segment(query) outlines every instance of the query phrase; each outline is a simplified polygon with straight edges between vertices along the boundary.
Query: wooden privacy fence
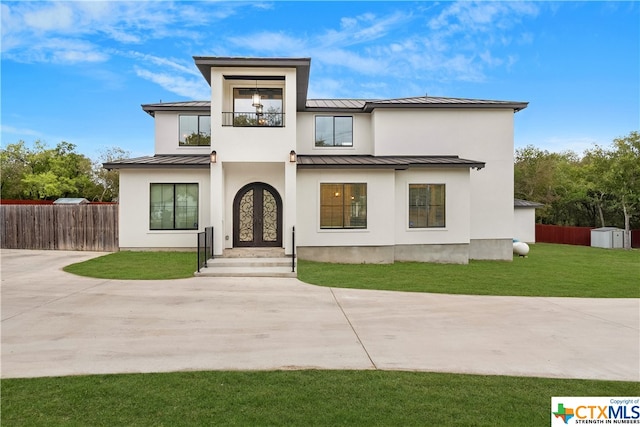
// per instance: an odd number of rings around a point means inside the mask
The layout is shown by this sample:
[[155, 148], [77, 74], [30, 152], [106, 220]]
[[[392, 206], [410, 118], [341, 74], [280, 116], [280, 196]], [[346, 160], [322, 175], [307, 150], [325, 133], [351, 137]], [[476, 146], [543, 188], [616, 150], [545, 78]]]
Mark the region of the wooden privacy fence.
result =
[[[545, 243], [569, 244], [576, 245], [591, 246], [591, 230], [595, 227], [586, 227], [564, 226], [539, 224], [535, 224], [535, 234], [536, 242]], [[640, 230], [632, 230], [631, 235], [632, 235], [631, 244], [632, 248], [640, 248]]]
[[9, 205], [1, 204], [0, 208], [1, 228], [0, 244], [2, 248], [17, 249], [83, 250], [90, 251], [118, 251], [118, 204], [56, 205]]
[[591, 233], [592, 227], [585, 227], [563, 226], [539, 224], [535, 224], [535, 234], [536, 242], [547, 243], [567, 244], [589, 246], [591, 245]]

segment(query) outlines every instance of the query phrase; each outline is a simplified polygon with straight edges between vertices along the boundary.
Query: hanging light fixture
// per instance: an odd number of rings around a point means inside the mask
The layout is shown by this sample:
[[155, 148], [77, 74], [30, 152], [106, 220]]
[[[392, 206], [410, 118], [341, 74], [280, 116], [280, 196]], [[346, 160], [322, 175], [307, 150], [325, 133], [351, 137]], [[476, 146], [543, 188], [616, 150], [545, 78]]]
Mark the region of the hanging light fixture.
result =
[[253, 107], [257, 107], [261, 106], [261, 99], [257, 85], [257, 79], [256, 82], [256, 86], [254, 94], [252, 96], [252, 105]]

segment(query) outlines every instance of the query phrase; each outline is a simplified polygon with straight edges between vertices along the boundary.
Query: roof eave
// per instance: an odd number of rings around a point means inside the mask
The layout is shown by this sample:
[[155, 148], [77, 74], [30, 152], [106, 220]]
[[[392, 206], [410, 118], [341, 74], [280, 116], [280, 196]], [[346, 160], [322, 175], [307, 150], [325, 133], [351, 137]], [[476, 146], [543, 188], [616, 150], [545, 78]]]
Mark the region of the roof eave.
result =
[[210, 165], [208, 164], [151, 164], [115, 163], [103, 163], [103, 168], [108, 170], [131, 169], [196, 169], [208, 169]]
[[311, 57], [291, 58], [259, 58], [237, 57], [210, 57], [194, 56], [193, 58], [197, 67], [210, 86], [211, 84], [211, 67], [270, 68], [296, 68], [296, 79], [297, 111], [303, 111], [306, 105], [309, 80]]
[[210, 106], [171, 106], [159, 104], [142, 104], [141, 108], [152, 117], [155, 117], [155, 111], [175, 111], [177, 112], [184, 111], [210, 112], [211, 110]]
[[402, 109], [429, 108], [436, 108], [440, 109], [444, 108], [453, 109], [512, 109], [514, 113], [523, 110], [528, 106], [528, 102], [500, 103], [488, 103], [484, 104], [478, 103], [474, 104], [468, 103], [417, 103], [413, 104], [401, 103], [382, 103], [373, 101], [375, 102], [367, 102], [363, 108], [362, 111], [370, 113], [377, 108], [398, 108]]

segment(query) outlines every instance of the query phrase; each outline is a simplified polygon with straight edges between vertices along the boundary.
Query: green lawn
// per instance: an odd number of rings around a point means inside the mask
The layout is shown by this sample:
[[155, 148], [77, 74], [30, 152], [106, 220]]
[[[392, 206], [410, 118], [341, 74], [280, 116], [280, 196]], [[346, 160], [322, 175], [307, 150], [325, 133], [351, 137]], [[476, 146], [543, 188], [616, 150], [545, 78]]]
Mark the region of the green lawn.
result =
[[314, 426], [336, 426], [340, 425], [377, 426], [537, 426], [550, 425], [551, 396], [638, 396], [638, 383], [624, 382], [465, 375], [387, 371], [306, 371], [236, 372], [199, 372], [155, 374], [109, 375], [27, 379], [6, 379], [2, 381], [2, 426], [100, 426], [139, 425], [143, 426], [222, 425], [264, 426], [269, 425]]
[[[531, 250], [527, 258], [514, 257], [513, 262], [493, 261], [472, 261], [467, 265], [419, 263], [398, 263], [386, 265], [366, 264], [336, 264], [318, 263], [300, 260], [298, 264], [298, 278], [305, 282], [322, 286], [456, 294], [611, 298], [640, 298], [640, 250], [611, 250], [589, 247], [538, 243], [530, 246]], [[64, 267], [65, 271], [84, 276], [114, 279], [172, 279], [192, 277], [196, 267], [196, 254], [192, 252], [144, 252], [122, 251]]]
[[613, 298], [640, 298], [640, 251], [611, 250], [578, 246], [539, 243], [531, 246], [528, 258], [514, 257], [513, 262], [489, 261], [472, 261], [467, 265], [416, 263], [398, 263], [385, 265], [365, 264], [331, 264], [299, 261], [298, 278], [305, 282], [323, 286], [368, 289], [458, 294], [534, 296]]
[[154, 280], [173, 279], [193, 277], [193, 273], [197, 268], [197, 254], [193, 252], [148, 252], [120, 251], [67, 266], [64, 271], [82, 276], [110, 279], [137, 280]]

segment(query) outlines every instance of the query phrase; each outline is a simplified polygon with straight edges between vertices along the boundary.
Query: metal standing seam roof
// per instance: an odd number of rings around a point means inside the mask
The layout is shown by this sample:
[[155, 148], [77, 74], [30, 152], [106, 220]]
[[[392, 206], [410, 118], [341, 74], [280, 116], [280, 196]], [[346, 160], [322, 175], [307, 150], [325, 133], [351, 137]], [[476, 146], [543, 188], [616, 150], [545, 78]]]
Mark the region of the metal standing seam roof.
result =
[[[338, 111], [361, 112], [370, 112], [377, 108], [504, 108], [513, 109], [515, 113], [529, 106], [527, 102], [456, 98], [422, 96], [418, 97], [390, 99], [307, 99], [304, 108], [298, 111]], [[188, 101], [186, 102], [174, 102], [147, 104], [142, 105], [143, 110], [152, 116], [158, 111], [210, 111], [211, 101]]]
[[[485, 166], [484, 162], [462, 159], [457, 156], [382, 156], [360, 155], [297, 155], [297, 167], [301, 169], [370, 168], [383, 168], [401, 170], [413, 167], [455, 168], [461, 167], [481, 169]], [[121, 160], [104, 163], [103, 167], [107, 169], [150, 168], [208, 168], [210, 164], [210, 155], [155, 155]]]
[[411, 167], [452, 168], [463, 167], [481, 169], [485, 166], [485, 162], [459, 158], [458, 156], [383, 156], [361, 155], [297, 155], [297, 168], [302, 169], [363, 168], [384, 168], [400, 170], [407, 169]]
[[514, 199], [514, 207], [519, 208], [535, 208], [542, 207], [545, 205], [540, 203], [525, 200], [521, 199]]
[[103, 168], [108, 169], [147, 168], [208, 168], [210, 164], [210, 154], [203, 155], [163, 155], [147, 156], [128, 159], [119, 160], [111, 162], [103, 163]]

